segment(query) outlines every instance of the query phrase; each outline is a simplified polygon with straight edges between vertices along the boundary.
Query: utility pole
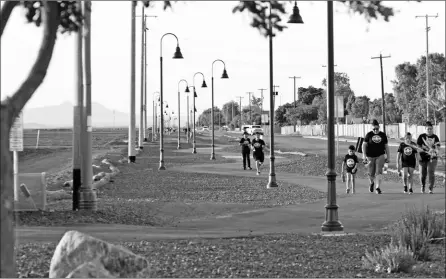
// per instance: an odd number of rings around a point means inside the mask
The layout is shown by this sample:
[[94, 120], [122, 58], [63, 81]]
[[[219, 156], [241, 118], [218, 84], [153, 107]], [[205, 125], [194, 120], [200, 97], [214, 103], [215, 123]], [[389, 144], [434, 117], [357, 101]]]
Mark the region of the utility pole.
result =
[[379, 58], [380, 60], [381, 78], [381, 82], [382, 100], [382, 118], [383, 128], [383, 132], [386, 133], [385, 116], [386, 116], [385, 111], [385, 96], [384, 89], [383, 72], [382, 59], [385, 58], [389, 58], [392, 56], [382, 56], [381, 52], [379, 56], [380, 57], [373, 57], [370, 59], [375, 59]]
[[141, 82], [140, 104], [140, 115], [139, 132], [139, 136], [138, 141], [139, 149], [141, 150], [143, 149], [144, 127], [144, 121], [143, 123], [144, 115], [144, 79], [145, 81], [144, 74], [144, 58], [145, 52], [144, 54], [145, 23], [144, 10], [144, 6], [143, 4], [141, 10], [142, 16], [141, 14], [142, 19], [141, 38], [141, 77], [140, 84]]
[[[297, 93], [298, 94], [296, 91], [296, 79], [300, 79], [302, 77], [293, 76], [288, 78], [292, 79], [291, 78], [294, 80], [294, 95], [293, 93], [294, 99], [294, 106], [296, 109], [297, 104], [296, 106], [296, 99], [297, 101], [298, 99]], [[297, 96], [297, 100], [296, 97], [296, 95]]]
[[[83, 33], [83, 28], [80, 28], [76, 34], [75, 53], [75, 64], [76, 66], [75, 83], [77, 90], [75, 99], [73, 123], [73, 152], [72, 159], [73, 175], [72, 173], [73, 181], [72, 204], [72, 210], [76, 212], [79, 208], [79, 191], [81, 186], [82, 176], [81, 169], [82, 171], [82, 140], [83, 104]], [[78, 4], [81, 11], [82, 11], [82, 4], [79, 0]]]
[[427, 119], [428, 121], [430, 116], [429, 109], [429, 100], [430, 92], [429, 87], [430, 89], [429, 78], [429, 56], [428, 58], [429, 52], [429, 46], [428, 33], [430, 30], [430, 28], [428, 24], [428, 18], [430, 17], [437, 18], [438, 16], [438, 12], [435, 16], [433, 15], [428, 15], [428, 14], [421, 16], [416, 16], [416, 18], [420, 18], [425, 17], [426, 27], [426, 102], [427, 106], [426, 107], [427, 115]]
[[257, 89], [261, 91], [261, 124], [262, 124], [263, 108], [263, 99], [264, 101], [263, 95], [263, 91], [268, 90], [266, 89], [260, 88], [262, 89]]
[[233, 121], [234, 115], [234, 101], [230, 102], [232, 103], [232, 116], [231, 123]]
[[273, 98], [273, 107], [275, 110], [275, 99], [278, 94], [278, 91], [276, 91], [276, 87], [278, 88], [279, 86], [277, 85], [273, 85], [273, 95], [274, 93]]
[[252, 125], [252, 116], [251, 101], [251, 94], [253, 94], [253, 92], [247, 92], [246, 94], [250, 95], [249, 96], [249, 104], [250, 118], [249, 125]]
[[83, 8], [85, 19], [85, 27], [86, 32], [85, 37], [85, 46], [84, 50], [85, 54], [85, 77], [86, 99], [85, 97], [86, 105], [86, 126], [84, 122], [85, 141], [84, 146], [84, 170], [83, 181], [79, 193], [79, 210], [86, 210], [97, 211], [97, 192], [92, 187], [93, 168], [92, 165], [92, 116], [91, 79], [91, 5], [92, 1], [83, 1]]
[[136, 158], [135, 153], [135, 93], [135, 76], [136, 78], [135, 68], [136, 36], [136, 1], [132, 1], [131, 4], [131, 64], [131, 79], [130, 102], [130, 113], [128, 137], [128, 163], [135, 163]]
[[239, 96], [235, 97], [238, 98], [239, 98], [240, 115], [239, 124], [240, 129], [241, 129], [242, 121], [242, 110], [241, 103], [241, 99], [243, 99], [243, 97]]

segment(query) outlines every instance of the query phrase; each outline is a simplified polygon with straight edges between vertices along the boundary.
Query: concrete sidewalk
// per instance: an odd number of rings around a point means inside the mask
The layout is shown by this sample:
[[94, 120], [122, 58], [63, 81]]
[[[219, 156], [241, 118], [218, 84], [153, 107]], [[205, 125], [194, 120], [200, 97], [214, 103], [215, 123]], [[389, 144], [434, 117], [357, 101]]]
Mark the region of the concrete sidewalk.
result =
[[[170, 239], [208, 238], [238, 237], [271, 233], [320, 233], [322, 224], [325, 219], [325, 210], [326, 200], [312, 203], [254, 210], [223, 216], [218, 216], [205, 219], [187, 220], [170, 227], [154, 227], [119, 225], [104, 225], [90, 224], [62, 227], [21, 227], [16, 229], [18, 243], [34, 241], [58, 242], [64, 233], [69, 230], [77, 230], [108, 241], [132, 241]], [[357, 179], [356, 189], [358, 194], [352, 195], [346, 195], [344, 189], [344, 184], [337, 179], [337, 199], [339, 219], [347, 233], [379, 233], [390, 223], [399, 218], [406, 208], [414, 206], [421, 207], [428, 205], [435, 210], [445, 210], [445, 189], [435, 189], [435, 194], [420, 194], [418, 189], [411, 195], [403, 194], [401, 183], [385, 182], [382, 187], [383, 194], [379, 195], [368, 192], [368, 182], [364, 179]], [[245, 171], [240, 168], [240, 163], [231, 163], [227, 164], [210, 164], [183, 166], [169, 169], [168, 171], [203, 173], [250, 177], [257, 177], [255, 171]], [[276, 173], [279, 186], [281, 182], [304, 185], [320, 191], [327, 192], [327, 181], [325, 177], [300, 176], [290, 173]], [[265, 178], [265, 188], [268, 181], [268, 165], [266, 164], [260, 177]]]

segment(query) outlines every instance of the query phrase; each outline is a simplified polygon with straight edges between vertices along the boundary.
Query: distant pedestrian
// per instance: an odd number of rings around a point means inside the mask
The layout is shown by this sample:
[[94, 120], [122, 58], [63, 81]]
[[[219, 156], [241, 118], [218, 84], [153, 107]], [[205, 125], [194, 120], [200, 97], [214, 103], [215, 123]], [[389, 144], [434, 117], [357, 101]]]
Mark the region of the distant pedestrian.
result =
[[246, 170], [246, 165], [247, 165], [249, 170], [253, 170], [252, 169], [250, 165], [250, 150], [251, 140], [248, 136], [248, 133], [246, 132], [243, 133], [243, 139], [242, 137], [239, 143], [242, 148], [242, 151], [241, 149], [243, 160], [243, 169]]
[[390, 155], [387, 136], [384, 132], [379, 131], [379, 123], [375, 118], [372, 122], [372, 131], [366, 134], [362, 147], [363, 153], [363, 162], [367, 165], [370, 184], [369, 191], [373, 193], [375, 185], [376, 187], [375, 191], [378, 195], [382, 193], [380, 186], [381, 186], [384, 163], [390, 163]]
[[256, 134], [256, 138], [252, 140], [253, 157], [256, 162], [256, 165], [257, 175], [260, 175], [260, 168], [262, 165], [264, 161], [264, 154], [263, 149], [265, 146], [265, 142], [261, 139], [260, 138], [260, 134], [258, 131]]
[[440, 148], [440, 142], [438, 136], [433, 133], [433, 126], [431, 122], [427, 121], [426, 124], [426, 132], [418, 136], [417, 143], [418, 147], [423, 149], [425, 151], [420, 151], [420, 155], [421, 159], [419, 163], [419, 167], [421, 175], [420, 177], [421, 183], [421, 192], [425, 193], [426, 178], [429, 176], [429, 193], [433, 195], [433, 189], [435, 182], [435, 172], [438, 160], [438, 152]]
[[400, 145], [398, 149], [396, 166], [399, 174], [401, 174], [401, 168], [402, 170], [404, 193], [413, 194], [413, 179], [414, 171], [416, 167], [417, 157], [419, 157], [416, 147], [416, 144], [412, 140], [412, 136], [410, 132], [405, 135], [404, 141]]
[[341, 170], [342, 175], [344, 176], [344, 167], [345, 165], [346, 177], [346, 193], [348, 194], [350, 191], [350, 182], [351, 184], [351, 193], [354, 194], [355, 192], [355, 175], [357, 171], [358, 163], [359, 162], [357, 157], [355, 154], [355, 146], [351, 145], [350, 145], [348, 149], [348, 154], [345, 155], [342, 165]]

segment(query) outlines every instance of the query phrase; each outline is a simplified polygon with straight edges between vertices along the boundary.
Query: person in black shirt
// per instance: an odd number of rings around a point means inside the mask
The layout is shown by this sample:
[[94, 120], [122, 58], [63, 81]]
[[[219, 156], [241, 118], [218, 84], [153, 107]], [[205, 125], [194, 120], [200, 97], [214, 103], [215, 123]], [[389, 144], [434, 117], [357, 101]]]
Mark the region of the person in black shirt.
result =
[[[401, 143], [398, 149], [396, 164], [398, 173], [401, 173], [401, 167], [403, 171], [402, 176], [403, 174], [404, 193], [413, 194], [413, 180], [414, 170], [416, 167], [417, 157], [419, 156], [416, 148], [416, 144], [412, 141], [412, 137], [411, 133], [407, 133], [405, 137], [405, 141]], [[409, 184], [409, 192], [408, 190], [407, 184]]]
[[264, 156], [263, 147], [265, 146], [265, 142], [261, 139], [260, 138], [260, 133], [257, 132], [256, 134], [256, 138], [252, 140], [253, 157], [256, 162], [257, 175], [260, 175], [260, 168], [264, 161]]
[[350, 180], [351, 182], [351, 193], [354, 194], [355, 192], [355, 176], [357, 169], [358, 159], [356, 155], [355, 154], [355, 146], [351, 145], [350, 145], [348, 149], [348, 154], [345, 155], [342, 165], [341, 170], [341, 172], [344, 176], [344, 166], [346, 166], [345, 171], [346, 169], [346, 179], [346, 193], [348, 194], [350, 191]]
[[248, 133], [246, 132], [243, 133], [243, 139], [242, 137], [239, 143], [242, 148], [243, 165], [243, 169], [246, 170], [246, 162], [249, 170], [253, 170], [252, 169], [250, 165], [250, 149], [251, 141], [249, 137], [248, 139]]
[[370, 183], [369, 191], [373, 193], [375, 184], [376, 184], [376, 193], [381, 195], [381, 189], [380, 189], [382, 178], [383, 169], [384, 163], [390, 163], [390, 155], [387, 136], [384, 132], [379, 131], [379, 124], [376, 119], [372, 121], [373, 130], [366, 134], [362, 147], [363, 155], [363, 160], [365, 164], [367, 164]]
[[420, 151], [420, 155], [421, 159], [419, 163], [421, 186], [421, 192], [424, 193], [425, 191], [426, 177], [429, 176], [429, 193], [432, 194], [435, 181], [435, 171], [437, 164], [438, 155], [438, 151], [440, 148], [440, 142], [438, 136], [433, 133], [433, 127], [430, 121], [426, 122], [426, 132], [418, 136], [417, 143], [418, 147], [425, 151]]

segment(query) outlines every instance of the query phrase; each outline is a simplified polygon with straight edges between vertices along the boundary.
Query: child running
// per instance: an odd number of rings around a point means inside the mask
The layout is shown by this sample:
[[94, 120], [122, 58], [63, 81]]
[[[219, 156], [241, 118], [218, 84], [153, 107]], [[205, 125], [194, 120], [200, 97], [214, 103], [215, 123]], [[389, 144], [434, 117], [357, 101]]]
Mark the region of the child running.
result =
[[252, 140], [253, 157], [256, 162], [257, 175], [260, 175], [260, 168], [264, 161], [264, 156], [263, 147], [265, 146], [265, 142], [261, 139], [260, 138], [260, 133], [257, 132], [256, 135], [255, 139]]
[[252, 170], [250, 162], [250, 149], [251, 141], [249, 137], [247, 132], [244, 132], [243, 135], [243, 139], [242, 137], [239, 143], [242, 148], [241, 152], [242, 150], [243, 165], [243, 169], [246, 170], [246, 163], [247, 165], [249, 170]]
[[344, 176], [344, 166], [346, 166], [346, 194], [350, 193], [350, 181], [351, 183], [351, 193], [354, 194], [355, 192], [355, 175], [357, 171], [358, 162], [358, 158], [355, 154], [355, 146], [351, 145], [350, 145], [348, 149], [348, 154], [345, 155], [342, 165], [341, 170], [342, 175]]
[[[412, 137], [411, 133], [407, 133], [403, 141], [400, 145], [397, 152], [397, 168], [399, 175], [401, 172], [401, 167], [403, 171], [402, 175], [403, 175], [404, 194], [405, 193], [413, 194], [413, 180], [414, 170], [416, 166], [418, 160], [420, 156], [416, 149], [412, 146], [416, 146], [416, 142], [412, 142]], [[409, 185], [409, 191], [408, 188], [408, 183]]]

